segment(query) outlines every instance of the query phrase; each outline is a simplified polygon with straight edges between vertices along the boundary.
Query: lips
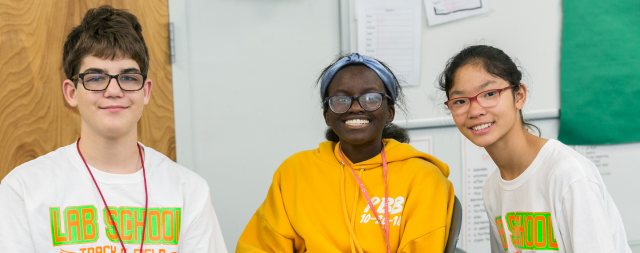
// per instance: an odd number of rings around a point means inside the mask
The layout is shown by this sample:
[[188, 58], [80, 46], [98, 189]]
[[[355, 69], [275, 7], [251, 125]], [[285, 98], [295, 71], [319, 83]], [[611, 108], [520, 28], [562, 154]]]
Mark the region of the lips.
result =
[[113, 112], [117, 112], [120, 111], [127, 109], [129, 107], [117, 105], [108, 105], [110, 106], [98, 107], [101, 109]]
[[482, 124], [471, 127], [473, 130], [477, 130], [476, 131], [485, 129], [492, 125], [494, 123], [485, 123], [483, 124]]
[[369, 120], [365, 119], [349, 119], [351, 120], [346, 120], [344, 123], [350, 126], [355, 126], [353, 127], [361, 126], [365, 125], [369, 123]]
[[485, 133], [491, 130], [494, 125], [494, 122], [490, 122], [486, 123], [483, 123], [475, 125], [469, 128], [471, 131], [472, 132], [476, 134], [480, 134]]

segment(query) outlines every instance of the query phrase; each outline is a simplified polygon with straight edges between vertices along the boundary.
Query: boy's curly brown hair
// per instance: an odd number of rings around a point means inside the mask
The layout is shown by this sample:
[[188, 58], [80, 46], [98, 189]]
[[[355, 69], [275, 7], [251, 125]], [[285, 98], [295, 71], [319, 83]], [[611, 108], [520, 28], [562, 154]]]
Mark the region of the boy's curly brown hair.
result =
[[137, 18], [126, 10], [116, 9], [108, 5], [104, 5], [97, 8], [89, 9], [85, 15], [82, 23], [70, 32], [64, 45], [63, 56], [63, 66], [65, 75], [67, 79], [71, 79], [78, 74], [81, 61], [86, 55], [92, 55], [99, 58], [108, 59], [116, 59], [129, 58], [137, 62], [142, 73], [147, 73], [149, 66], [149, 56], [147, 47], [142, 34], [142, 28]]

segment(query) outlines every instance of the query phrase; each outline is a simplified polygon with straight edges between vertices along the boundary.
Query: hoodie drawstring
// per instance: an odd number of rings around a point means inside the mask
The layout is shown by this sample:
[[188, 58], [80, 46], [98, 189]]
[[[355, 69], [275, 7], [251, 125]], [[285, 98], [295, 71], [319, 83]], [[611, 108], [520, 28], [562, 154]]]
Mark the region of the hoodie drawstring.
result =
[[[356, 247], [359, 253], [363, 253], [362, 247], [360, 245], [355, 235], [354, 229], [355, 225], [358, 198], [359, 196], [359, 192], [356, 187], [356, 191], [354, 201], [352, 215], [351, 220], [349, 217], [346, 203], [345, 182], [344, 163], [341, 162], [341, 175], [342, 173], [341, 182], [341, 193], [344, 216], [350, 235], [350, 245], [352, 253], [356, 253]], [[362, 168], [359, 173], [359, 177], [362, 178], [362, 174], [365, 168]], [[353, 246], [355, 242], [355, 247]]]

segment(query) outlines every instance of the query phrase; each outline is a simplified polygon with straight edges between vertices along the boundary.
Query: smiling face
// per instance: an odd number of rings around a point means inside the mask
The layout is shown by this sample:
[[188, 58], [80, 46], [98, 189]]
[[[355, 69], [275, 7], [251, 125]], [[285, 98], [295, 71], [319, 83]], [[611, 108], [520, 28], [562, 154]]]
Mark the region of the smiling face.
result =
[[[395, 107], [389, 104], [388, 99], [384, 99], [382, 105], [378, 110], [370, 112], [363, 109], [358, 102], [354, 100], [351, 107], [347, 112], [340, 114], [335, 113], [325, 106], [324, 113], [325, 121], [340, 138], [341, 143], [346, 143], [352, 145], [372, 145], [382, 140], [382, 132], [386, 124], [392, 122], [395, 114]], [[330, 83], [327, 90], [327, 96], [344, 95], [355, 97], [370, 92], [377, 92], [386, 93], [384, 84], [375, 72], [366, 66], [358, 65], [347, 66], [338, 71]]]
[[[71, 80], [65, 80], [63, 83], [63, 92], [68, 103], [73, 107], [78, 107], [81, 117], [83, 130], [88, 130], [93, 133], [109, 138], [116, 138], [136, 130], [137, 123], [141, 116], [144, 105], [148, 104], [152, 87], [152, 83], [150, 79], [146, 79], [143, 89], [138, 91], [122, 91], [115, 78], [112, 78], [106, 90], [102, 91], [89, 91], [84, 88], [81, 80], [77, 80], [77, 88]], [[80, 65], [79, 73], [106, 73], [112, 75], [127, 73], [140, 73], [139, 67], [136, 61], [128, 58], [113, 60], [103, 59], [88, 55], [82, 61]]]
[[[498, 104], [491, 108], [485, 108], [479, 105], [477, 101], [472, 101], [469, 109], [466, 113], [456, 114], [452, 115], [455, 123], [461, 133], [472, 142], [481, 147], [486, 147], [491, 145], [502, 139], [517, 128], [523, 128], [519, 116], [519, 111], [524, 105], [526, 98], [526, 88], [521, 83], [521, 89], [515, 92], [515, 97], [512, 89], [503, 91], [500, 95], [500, 100]], [[470, 63], [461, 67], [455, 72], [453, 80], [453, 85], [449, 93], [449, 98], [452, 99], [459, 97], [472, 97], [486, 90], [499, 89], [507, 87], [511, 84], [503, 79], [492, 75], [485, 71], [481, 64]]]

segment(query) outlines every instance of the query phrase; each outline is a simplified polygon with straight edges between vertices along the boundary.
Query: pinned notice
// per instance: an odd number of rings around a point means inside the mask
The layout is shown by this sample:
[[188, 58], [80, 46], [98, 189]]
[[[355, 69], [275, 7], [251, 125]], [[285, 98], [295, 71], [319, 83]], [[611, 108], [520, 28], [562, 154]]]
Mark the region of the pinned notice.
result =
[[444, 23], [482, 14], [489, 12], [488, 4], [488, 0], [424, 0], [427, 16], [429, 26], [433, 26]]
[[485, 149], [477, 146], [461, 135], [462, 143], [463, 186], [462, 193], [463, 198], [461, 201], [463, 212], [463, 222], [461, 232], [461, 241], [458, 246], [468, 252], [477, 253], [488, 253], [491, 251], [490, 238], [490, 227], [489, 220], [486, 213], [482, 196], [482, 189], [489, 176], [497, 169], [497, 165], [493, 161]]
[[394, 74], [405, 81], [401, 85], [415, 86], [419, 85], [420, 73], [421, 29], [421, 4], [420, 0], [364, 0], [356, 2], [356, 8], [358, 36], [358, 52], [363, 55], [376, 58], [389, 65]]
[[[638, 178], [640, 178], [640, 164], [638, 159], [640, 152], [640, 143], [626, 143], [624, 144], [585, 146], [571, 146], [579, 153], [594, 163], [598, 169], [610, 195], [618, 209], [622, 218], [623, 224], [640, 224], [640, 216], [636, 213], [640, 208], [640, 201], [635, 200], [633, 201], [629, 200], [630, 196], [635, 197], [640, 190], [640, 184], [638, 184]], [[625, 227], [627, 238], [629, 242], [640, 242], [640, 230], [631, 225], [631, 229]]]

